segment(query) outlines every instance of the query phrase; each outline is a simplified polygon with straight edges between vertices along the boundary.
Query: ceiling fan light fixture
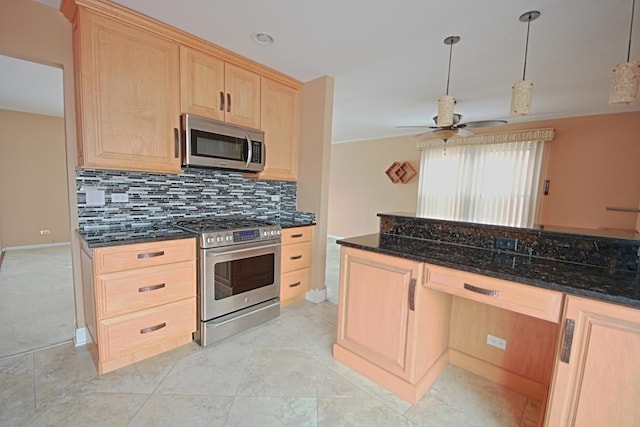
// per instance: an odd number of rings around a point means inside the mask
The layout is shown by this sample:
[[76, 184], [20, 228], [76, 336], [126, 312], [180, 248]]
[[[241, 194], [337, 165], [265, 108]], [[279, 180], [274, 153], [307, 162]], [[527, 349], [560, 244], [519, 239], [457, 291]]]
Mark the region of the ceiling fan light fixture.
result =
[[533, 83], [532, 81], [526, 79], [526, 70], [529, 38], [530, 26], [531, 21], [535, 20], [540, 16], [540, 12], [534, 10], [523, 13], [519, 18], [519, 21], [527, 23], [527, 29], [524, 60], [522, 80], [516, 81], [512, 87], [511, 110], [511, 116], [524, 116], [530, 113], [532, 95]]
[[454, 112], [455, 98], [451, 95], [441, 95], [438, 100], [438, 113], [435, 120], [437, 126], [451, 126], [454, 122]]
[[628, 46], [626, 62], [617, 64], [614, 68], [611, 83], [610, 93], [608, 102], [610, 106], [623, 106], [631, 104], [636, 101], [640, 79], [640, 61], [630, 62], [631, 43], [632, 37], [633, 22], [635, 7], [635, 0], [633, 0], [632, 5], [630, 26]]
[[458, 129], [439, 129], [433, 132], [436, 135], [446, 143], [449, 139], [457, 135], [458, 135]]

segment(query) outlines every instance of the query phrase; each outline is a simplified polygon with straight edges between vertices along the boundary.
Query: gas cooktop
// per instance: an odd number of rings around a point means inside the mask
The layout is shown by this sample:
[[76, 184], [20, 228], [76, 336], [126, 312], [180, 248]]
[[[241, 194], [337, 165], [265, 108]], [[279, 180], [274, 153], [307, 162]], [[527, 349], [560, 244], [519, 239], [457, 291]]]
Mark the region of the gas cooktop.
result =
[[195, 218], [184, 219], [174, 222], [175, 226], [185, 230], [197, 233], [200, 235], [199, 243], [201, 248], [209, 248], [218, 247], [256, 242], [279, 240], [281, 235], [281, 226], [254, 219], [243, 217], [201, 217]]

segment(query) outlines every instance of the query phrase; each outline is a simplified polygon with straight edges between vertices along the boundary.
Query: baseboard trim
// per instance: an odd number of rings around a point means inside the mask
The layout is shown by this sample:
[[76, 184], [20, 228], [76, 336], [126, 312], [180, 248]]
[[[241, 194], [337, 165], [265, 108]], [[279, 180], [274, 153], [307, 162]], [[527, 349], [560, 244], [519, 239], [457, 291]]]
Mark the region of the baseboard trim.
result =
[[2, 250], [7, 251], [21, 250], [38, 249], [59, 246], [69, 245], [70, 247], [71, 242], [60, 242], [56, 243], [51, 243], [31, 245], [27, 245], [10, 247], [6, 247]]
[[74, 339], [74, 343], [76, 347], [84, 345], [86, 345], [88, 341], [87, 340], [87, 336], [88, 336], [86, 327], [82, 327], [84, 328], [77, 328], [75, 332]]

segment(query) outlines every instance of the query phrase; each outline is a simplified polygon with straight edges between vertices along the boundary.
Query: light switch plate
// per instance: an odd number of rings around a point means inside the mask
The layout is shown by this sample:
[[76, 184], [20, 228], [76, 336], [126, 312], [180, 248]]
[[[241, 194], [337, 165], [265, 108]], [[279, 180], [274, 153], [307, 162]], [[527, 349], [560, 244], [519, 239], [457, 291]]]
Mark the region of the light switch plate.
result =
[[91, 189], [86, 189], [85, 191], [86, 201], [86, 205], [91, 206], [105, 206], [105, 191], [93, 188]]

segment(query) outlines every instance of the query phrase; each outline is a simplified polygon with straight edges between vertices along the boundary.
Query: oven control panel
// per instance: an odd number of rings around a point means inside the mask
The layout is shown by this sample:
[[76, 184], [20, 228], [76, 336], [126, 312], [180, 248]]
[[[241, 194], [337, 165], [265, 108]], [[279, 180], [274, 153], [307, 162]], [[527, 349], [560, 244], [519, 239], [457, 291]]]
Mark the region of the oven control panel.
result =
[[215, 247], [219, 247], [238, 244], [254, 242], [275, 240], [281, 238], [281, 231], [279, 227], [275, 226], [267, 226], [265, 227], [246, 229], [222, 231], [218, 231], [214, 233], [209, 233], [202, 236], [202, 247], [206, 248]]
[[256, 240], [260, 240], [260, 231], [257, 229], [251, 229], [247, 230], [233, 231], [233, 242], [244, 242]]

